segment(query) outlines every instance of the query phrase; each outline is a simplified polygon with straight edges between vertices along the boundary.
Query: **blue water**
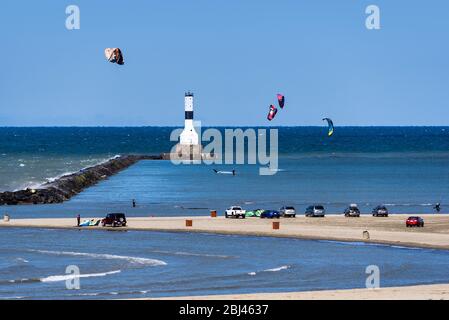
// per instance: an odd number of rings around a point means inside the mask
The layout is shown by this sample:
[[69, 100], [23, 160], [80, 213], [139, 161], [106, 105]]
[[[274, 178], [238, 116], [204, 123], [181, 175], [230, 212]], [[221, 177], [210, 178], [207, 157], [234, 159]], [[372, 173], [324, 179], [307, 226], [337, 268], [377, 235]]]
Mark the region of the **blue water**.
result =
[[[274, 238], [180, 233], [145, 232], [71, 231], [65, 230], [11, 229], [7, 228], [0, 231], [0, 299], [94, 299], [130, 298], [216, 294], [262, 292], [275, 292], [354, 288], [364, 288], [367, 276], [365, 272], [367, 265], [377, 265], [380, 269], [380, 286], [394, 286], [439, 283], [449, 283], [449, 251], [392, 247], [380, 245], [367, 245], [360, 243], [345, 243]], [[80, 290], [67, 290], [66, 285], [66, 268], [70, 265], [76, 265], [81, 272]]]
[[[183, 295], [292, 291], [364, 287], [366, 276], [364, 272], [367, 265], [378, 265], [381, 269], [381, 286], [448, 283], [448, 251], [396, 248], [387, 246], [233, 236], [147, 232], [105, 232], [46, 230], [0, 229], [0, 298], [69, 299], [149, 297]], [[387, 204], [392, 213], [431, 213], [433, 203], [442, 202], [444, 211], [449, 213], [449, 128], [337, 128], [333, 138], [326, 137], [326, 128], [293, 128], [279, 128], [279, 172], [272, 176], [259, 176], [259, 165], [214, 166], [200, 165], [175, 165], [167, 161], [143, 161], [88, 189], [63, 204], [29, 206], [0, 206], [0, 215], [7, 212], [14, 218], [35, 217], [99, 217], [110, 211], [121, 211], [131, 216], [207, 215], [211, 209], [223, 212], [226, 207], [238, 204], [247, 209], [262, 208], [278, 208], [283, 205], [294, 205], [300, 213], [311, 203], [325, 204], [328, 213], [341, 213], [349, 203], [358, 203], [364, 213], [381, 203]], [[93, 165], [119, 154], [156, 154], [170, 150], [173, 143], [168, 140], [172, 128], [150, 128], [0, 128], [0, 190], [14, 190], [31, 186], [36, 187], [52, 178]], [[67, 290], [65, 286], [65, 267], [76, 264], [82, 272], [81, 290]], [[237, 170], [237, 176], [214, 174], [212, 168], [223, 170]], [[137, 199], [137, 208], [131, 208], [131, 199]]]
[[[449, 127], [357, 127], [337, 128], [333, 138], [326, 137], [326, 128], [310, 127], [279, 127], [280, 170], [275, 176], [262, 176], [258, 175], [259, 165], [210, 166], [204, 165], [185, 165], [177, 166], [165, 161], [144, 161], [89, 189], [62, 205], [0, 207], [1, 212], [7, 211], [17, 217], [48, 216], [101, 215], [110, 210], [124, 211], [130, 215], [187, 215], [206, 214], [211, 209], [222, 211], [230, 205], [239, 204], [248, 209], [257, 208], [277, 208], [283, 205], [295, 205], [300, 212], [308, 205], [314, 203], [324, 204], [329, 213], [341, 213], [349, 203], [358, 203], [364, 211], [370, 212], [373, 207], [381, 203], [387, 204], [392, 212], [431, 213], [434, 202], [442, 202], [444, 210], [449, 204]], [[0, 190], [12, 190], [31, 186], [35, 187], [50, 178], [94, 164], [119, 154], [156, 154], [170, 150], [173, 144], [168, 140], [172, 128], [0, 128]], [[223, 170], [237, 169], [237, 176], [215, 175], [212, 168]], [[132, 209], [130, 205], [132, 198], [137, 200], [138, 208]]]

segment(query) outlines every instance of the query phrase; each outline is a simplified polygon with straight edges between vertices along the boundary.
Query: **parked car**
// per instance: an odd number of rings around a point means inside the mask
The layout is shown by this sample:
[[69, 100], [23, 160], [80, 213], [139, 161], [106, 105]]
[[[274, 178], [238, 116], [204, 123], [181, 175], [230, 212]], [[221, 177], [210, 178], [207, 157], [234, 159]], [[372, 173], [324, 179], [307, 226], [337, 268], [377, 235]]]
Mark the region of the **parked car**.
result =
[[373, 209], [372, 214], [375, 217], [388, 217], [389, 213], [387, 207], [383, 205], [378, 205], [380, 206], [377, 206]]
[[307, 217], [324, 217], [325, 215], [325, 210], [324, 206], [320, 205], [313, 205], [306, 208], [305, 215]]
[[124, 213], [110, 213], [106, 215], [106, 216], [101, 222], [103, 227], [107, 226], [118, 227], [125, 227], [127, 224], [126, 217]]
[[280, 208], [279, 212], [282, 217], [290, 217], [295, 218], [296, 216], [296, 211], [294, 207], [290, 206], [282, 206], [284, 207]]
[[358, 204], [350, 204], [350, 206], [349, 207], [345, 209], [344, 213], [345, 217], [360, 217], [360, 211], [357, 205]]
[[240, 218], [244, 219], [246, 215], [246, 210], [244, 210], [239, 206], [232, 206], [226, 210], [225, 213], [225, 218]]
[[272, 219], [276, 218], [279, 219], [280, 217], [281, 216], [279, 211], [275, 210], [264, 210], [261, 214], [261, 216], [259, 216], [263, 219], [264, 218]]
[[411, 216], [413, 217], [409, 217], [406, 221], [406, 227], [424, 227], [424, 221], [421, 217], [417, 216]]

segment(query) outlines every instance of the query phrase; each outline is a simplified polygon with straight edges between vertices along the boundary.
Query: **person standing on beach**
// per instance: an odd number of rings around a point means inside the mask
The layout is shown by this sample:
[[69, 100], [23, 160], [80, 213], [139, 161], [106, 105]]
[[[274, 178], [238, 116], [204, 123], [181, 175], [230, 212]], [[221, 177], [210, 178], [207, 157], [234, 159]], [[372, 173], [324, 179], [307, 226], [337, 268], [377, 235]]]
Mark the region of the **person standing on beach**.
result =
[[439, 203], [437, 203], [434, 208], [438, 214], [439, 212], [440, 214], [441, 208], [441, 204]]
[[79, 213], [77, 216], [77, 225], [79, 228], [80, 224], [80, 220], [81, 218]]

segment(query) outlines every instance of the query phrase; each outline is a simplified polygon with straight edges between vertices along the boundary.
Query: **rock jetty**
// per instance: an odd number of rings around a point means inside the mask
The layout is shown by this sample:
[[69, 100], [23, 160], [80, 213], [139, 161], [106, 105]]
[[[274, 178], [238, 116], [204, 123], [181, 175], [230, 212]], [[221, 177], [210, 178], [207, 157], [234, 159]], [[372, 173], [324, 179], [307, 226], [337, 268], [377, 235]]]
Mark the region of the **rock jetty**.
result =
[[79, 171], [75, 173], [63, 176], [54, 181], [46, 183], [36, 189], [29, 189], [11, 192], [6, 192], [0, 193], [0, 205], [42, 204], [47, 204], [62, 203], [87, 188], [96, 184], [142, 160], [162, 160], [162, 156], [134, 155], [127, 155], [114, 158], [100, 164]]

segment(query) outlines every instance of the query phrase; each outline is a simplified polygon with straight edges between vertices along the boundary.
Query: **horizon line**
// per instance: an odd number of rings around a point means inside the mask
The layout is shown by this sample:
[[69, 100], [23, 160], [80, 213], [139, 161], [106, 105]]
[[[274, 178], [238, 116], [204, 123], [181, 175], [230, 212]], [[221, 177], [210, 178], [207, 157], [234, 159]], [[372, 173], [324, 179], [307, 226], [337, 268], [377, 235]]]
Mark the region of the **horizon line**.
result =
[[[179, 128], [184, 126], [182, 125], [134, 125], [100, 125], [96, 126], [86, 125], [41, 125], [19, 126], [13, 125], [11, 126], [0, 126], [0, 129], [9, 128]], [[333, 127], [342, 128], [374, 128], [378, 127], [389, 128], [449, 128], [449, 124], [447, 125], [338, 125]], [[307, 125], [281, 125], [277, 126], [261, 125], [248, 125], [244, 126], [228, 125], [208, 125], [206, 126], [202, 126], [202, 128], [321, 128], [326, 126], [321, 126], [317, 125], [313, 126]]]

